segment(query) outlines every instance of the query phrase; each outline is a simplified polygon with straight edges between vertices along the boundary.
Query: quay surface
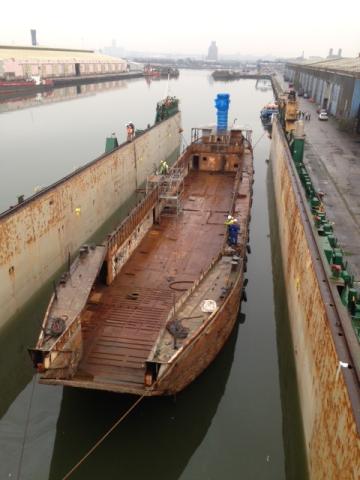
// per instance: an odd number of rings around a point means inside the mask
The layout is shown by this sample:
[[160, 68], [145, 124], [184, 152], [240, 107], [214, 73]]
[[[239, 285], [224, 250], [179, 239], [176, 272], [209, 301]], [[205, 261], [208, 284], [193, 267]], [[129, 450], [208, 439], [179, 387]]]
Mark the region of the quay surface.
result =
[[339, 130], [335, 119], [330, 117], [328, 121], [318, 121], [317, 105], [298, 97], [300, 111], [311, 113], [311, 121], [305, 121], [305, 141], [304, 162], [318, 191], [324, 192], [323, 201], [328, 218], [334, 223], [334, 232], [350, 266], [351, 272], [354, 276], [356, 285], [360, 287], [360, 141], [360, 137], [348, 134]]

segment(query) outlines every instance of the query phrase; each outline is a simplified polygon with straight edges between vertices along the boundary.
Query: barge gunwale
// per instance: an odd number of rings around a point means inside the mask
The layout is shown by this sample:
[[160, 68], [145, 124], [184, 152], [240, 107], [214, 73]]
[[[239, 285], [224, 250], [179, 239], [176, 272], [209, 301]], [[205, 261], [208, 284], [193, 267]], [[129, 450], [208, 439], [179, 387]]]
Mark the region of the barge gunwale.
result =
[[[149, 388], [139, 388], [127, 386], [117, 386], [105, 383], [72, 379], [68, 380], [52, 379], [39, 378], [39, 383], [43, 384], [68, 386], [78, 388], [94, 389], [143, 396], [152, 396], [173, 395], [184, 389], [210, 365], [222, 348], [230, 335], [233, 329], [237, 319], [241, 301], [241, 293], [243, 286], [243, 273], [237, 277], [236, 283], [220, 308], [203, 323], [196, 334], [192, 336], [178, 351], [168, 363], [168, 367], [161, 377]], [[171, 377], [175, 369], [180, 370], [186, 368], [186, 363], [189, 359], [193, 369], [187, 371], [186, 381], [182, 375], [180, 377], [181, 381], [175, 386]], [[197, 343], [206, 338], [207, 349], [198, 349], [193, 356], [192, 351]], [[204, 358], [204, 354], [208, 349], [208, 345], [216, 345], [211, 354], [206, 358], [206, 362], [200, 363]], [[221, 341], [219, 341], [218, 334], [220, 330], [222, 334]]]
[[[210, 315], [200, 327], [196, 334], [192, 336], [170, 360], [167, 369], [159, 379], [156, 386], [160, 395], [170, 395], [175, 394], [185, 388], [206, 369], [215, 358], [224, 345], [232, 331], [237, 318], [241, 300], [241, 293], [243, 286], [243, 261], [240, 267], [241, 273], [237, 278], [236, 282], [227, 298], [217, 311]], [[180, 382], [175, 386], [171, 376], [176, 367], [179, 370], [183, 369], [187, 371], [186, 379], [182, 374], [180, 377]], [[214, 347], [209, 356], [209, 349], [199, 348], [193, 353], [197, 344], [203, 340], [206, 344]], [[219, 342], [219, 334], [220, 330], [222, 335]], [[188, 360], [190, 364], [190, 369], [186, 364]], [[207, 354], [206, 358], [203, 354]]]
[[[36, 199], [43, 197], [57, 187], [64, 184], [68, 181], [82, 173], [91, 167], [101, 162], [102, 160], [116, 152], [120, 151], [125, 147], [129, 145], [130, 141], [125, 141], [109, 153], [105, 152], [99, 156], [81, 166], [74, 171], [68, 174], [37, 192], [26, 198], [22, 202], [15, 205], [0, 213], [0, 220], [4, 219], [18, 212]], [[151, 126], [147, 129], [139, 133], [136, 137], [137, 139], [154, 129], [161, 124], [169, 120], [173, 116], [179, 115], [179, 112]]]

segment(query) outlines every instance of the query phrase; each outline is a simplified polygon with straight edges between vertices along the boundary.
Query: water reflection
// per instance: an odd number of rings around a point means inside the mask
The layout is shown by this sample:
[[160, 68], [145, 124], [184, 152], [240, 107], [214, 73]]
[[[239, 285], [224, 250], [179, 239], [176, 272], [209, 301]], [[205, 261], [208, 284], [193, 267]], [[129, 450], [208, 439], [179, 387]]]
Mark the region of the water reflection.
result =
[[283, 437], [284, 441], [286, 478], [290, 480], [308, 480], [308, 475], [300, 407], [297, 389], [296, 371], [286, 296], [284, 292], [286, 287], [283, 273], [278, 224], [271, 164], [269, 164], [267, 179], [267, 186], [271, 243], [274, 296], [276, 327], [276, 334], [278, 350], [280, 387], [282, 411]]
[[266, 79], [258, 79], [255, 84], [255, 89], [262, 92], [272, 92], [272, 85], [270, 80]]
[[0, 450], [1, 454], [0, 471], [0, 479], [6, 479], [15, 478], [19, 480], [44, 480], [48, 478], [50, 465], [50, 461], [53, 449], [56, 425], [62, 394], [62, 388], [38, 385], [35, 377], [19, 395], [16, 402], [11, 405], [1, 421], [0, 436]]
[[28, 347], [36, 342], [43, 316], [46, 309], [51, 290], [51, 282], [48, 282], [34, 297], [26, 306], [21, 313], [16, 315], [8, 321], [6, 325], [0, 330], [0, 383], [1, 387], [0, 404], [0, 420], [13, 401], [31, 380], [34, 372], [29, 362]]
[[[111, 81], [89, 84], [82, 84], [53, 89], [42, 92], [28, 92], [24, 91], [17, 93], [12, 93], [10, 98], [7, 96], [0, 96], [0, 113], [2, 113], [39, 106], [86, 97], [92, 96], [102, 92], [128, 88], [128, 80], [117, 80], [115, 81]], [[141, 79], [133, 79], [130, 81], [143, 80]]]
[[[105, 441], [87, 460], [74, 475], [73, 479], [108, 478], [112, 470], [115, 479], [118, 471], [121, 478], [138, 480], [150, 477], [160, 480], [177, 479], [202, 441], [212, 421], [224, 392], [233, 361], [239, 322], [238, 322], [228, 341], [214, 363], [189, 387], [175, 398], [166, 397], [145, 399], [111, 435], [111, 442]], [[56, 480], [63, 477], [85, 453], [133, 403], [135, 397], [65, 388], [64, 390], [49, 478]]]
[[[249, 123], [254, 127], [255, 159], [255, 189], [251, 228], [251, 253], [248, 264], [248, 302], [242, 306], [248, 320], [241, 326], [235, 349], [236, 332], [218, 358], [198, 380], [179, 396], [175, 404], [169, 399], [148, 399], [106, 441], [73, 478], [143, 478], [149, 476], [172, 479], [191, 480], [195, 478], [218, 479], [250, 478], [279, 480], [284, 478], [284, 462], [281, 432], [281, 412], [273, 311], [282, 312], [282, 291], [275, 299], [281, 307], [274, 306], [269, 248], [267, 206], [265, 191], [266, 159], [268, 155], [268, 142], [259, 118], [259, 111], [269, 99], [269, 93], [255, 89], [255, 79], [213, 84], [210, 72], [187, 70], [176, 81], [171, 80], [172, 93], [181, 99], [184, 135], [187, 139], [192, 126], [202, 124], [214, 118], [213, 101], [217, 92], [226, 91], [231, 95], [230, 120], [237, 116], [240, 124]], [[47, 185], [71, 171], [75, 160], [79, 166], [103, 152], [104, 140], [109, 133], [120, 129], [119, 139], [129, 119], [141, 128], [153, 122], [155, 103], [163, 96], [167, 81], [152, 82], [148, 87], [143, 79], [129, 81], [126, 86], [98, 96], [72, 90], [73, 98], [81, 98], [82, 102], [65, 102], [42, 109], [29, 109], [0, 116], [0, 156], [8, 161], [0, 163], [0, 207], [7, 206], [18, 193], [31, 194], [33, 185]], [[133, 399], [96, 392], [65, 390], [63, 399], [61, 388], [36, 385], [30, 418], [29, 431], [25, 449], [22, 479], [43, 480], [48, 479], [51, 462], [51, 479], [59, 479], [105, 431]], [[38, 333], [38, 327], [52, 288], [50, 283], [10, 326], [0, 331], [0, 478], [15, 477], [30, 398], [32, 371], [25, 347], [33, 345]], [[296, 455], [300, 448], [292, 438], [291, 422], [286, 433], [284, 424], [284, 437], [286, 445], [286, 466], [289, 480], [294, 469], [302, 470]], [[284, 417], [297, 415], [291, 409], [287, 414], [287, 404], [296, 390], [287, 378], [288, 372], [281, 367], [281, 383], [287, 386], [286, 395], [281, 391]], [[92, 240], [103, 238], [107, 231], [119, 222], [121, 215], [118, 211]], [[285, 334], [281, 333], [280, 350], [290, 343]], [[14, 150], [19, 128], [23, 139]], [[131, 204], [123, 208], [125, 216]]]
[[266, 131], [267, 136], [270, 140], [272, 136], [272, 123], [271, 121], [269, 122], [262, 122], [262, 124], [264, 131]]
[[[0, 113], [9, 112], [44, 105], [86, 97], [94, 96], [99, 93], [128, 88], [129, 82], [143, 82], [145, 78], [146, 84], [150, 87], [152, 82], [168, 81], [163, 77], [143, 77], [139, 78], [134, 78], [126, 80], [115, 80], [102, 82], [81, 84], [71, 86], [55, 88], [41, 92], [28, 91], [12, 92], [11, 95], [0, 95]], [[173, 78], [170, 80], [179, 80]]]

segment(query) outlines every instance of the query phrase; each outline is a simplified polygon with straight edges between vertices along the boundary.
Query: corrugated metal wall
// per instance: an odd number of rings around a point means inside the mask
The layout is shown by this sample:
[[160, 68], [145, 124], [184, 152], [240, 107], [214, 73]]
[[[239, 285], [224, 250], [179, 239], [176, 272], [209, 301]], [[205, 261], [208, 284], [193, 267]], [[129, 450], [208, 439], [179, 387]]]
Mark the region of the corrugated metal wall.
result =
[[350, 114], [354, 90], [355, 79], [354, 78], [338, 75], [337, 76], [337, 82], [340, 86], [340, 90], [338, 104], [336, 114], [338, 118], [342, 118], [346, 119], [350, 118]]
[[309, 89], [307, 93], [308, 93], [309, 97], [314, 97], [314, 95], [316, 87], [317, 79], [312, 75], [311, 74], [311, 79], [309, 85]]
[[311, 96], [312, 88], [313, 90], [314, 79], [313, 75], [309, 74], [309, 79], [307, 87], [307, 92], [309, 96]]
[[351, 117], [357, 117], [359, 112], [360, 100], [360, 80], [356, 80], [355, 82], [352, 100], [350, 114]]
[[332, 115], [336, 115], [337, 108], [338, 104], [338, 101], [340, 93], [340, 85], [336, 84], [333, 84], [331, 97], [329, 105], [329, 110]]
[[313, 98], [317, 104], [327, 108], [331, 114], [340, 119], [354, 119], [358, 117], [360, 105], [360, 81], [353, 76], [344, 74], [331, 72], [323, 70], [317, 70], [308, 66], [296, 65], [292, 66], [288, 65], [286, 69], [288, 79], [294, 78], [294, 82], [295, 88], [304, 90], [309, 96]]
[[317, 88], [315, 96], [315, 99], [318, 104], [321, 104], [322, 95], [324, 87], [324, 81], [323, 79], [319, 79]]

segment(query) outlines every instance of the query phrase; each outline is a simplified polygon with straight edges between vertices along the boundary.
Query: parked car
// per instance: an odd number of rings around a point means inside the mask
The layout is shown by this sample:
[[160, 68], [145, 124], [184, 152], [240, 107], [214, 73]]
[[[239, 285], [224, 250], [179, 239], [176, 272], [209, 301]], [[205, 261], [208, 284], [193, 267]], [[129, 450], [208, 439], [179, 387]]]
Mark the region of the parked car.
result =
[[303, 98], [307, 98], [305, 99], [309, 98], [309, 96], [307, 92], [304, 92], [303, 94]]
[[318, 116], [318, 119], [323, 121], [327, 121], [328, 119], [328, 115], [326, 111], [321, 111]]

